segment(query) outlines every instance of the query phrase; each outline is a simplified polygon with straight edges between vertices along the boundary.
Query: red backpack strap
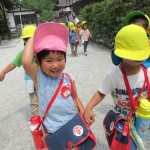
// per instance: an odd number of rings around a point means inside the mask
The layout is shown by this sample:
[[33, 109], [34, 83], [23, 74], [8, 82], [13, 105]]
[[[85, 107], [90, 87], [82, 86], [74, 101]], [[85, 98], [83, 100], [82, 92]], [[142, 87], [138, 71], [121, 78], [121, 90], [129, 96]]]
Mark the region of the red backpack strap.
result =
[[125, 84], [129, 98], [132, 106], [132, 108], [128, 115], [127, 120], [128, 121], [129, 121], [134, 111], [135, 113], [136, 109], [137, 105], [138, 107], [138, 101], [140, 98], [145, 86], [146, 82], [145, 80], [142, 88], [140, 91], [140, 92], [137, 97], [136, 100], [134, 100], [130, 86], [128, 80], [126, 73], [125, 68], [122, 62], [121, 66], [121, 70], [123, 74]]
[[77, 97], [77, 93], [75, 91], [74, 85], [72, 80], [69, 74], [65, 73], [64, 73], [67, 78], [69, 81], [71, 85], [71, 93], [73, 98], [75, 99]]
[[65, 73], [65, 74], [71, 85], [71, 92], [72, 96], [75, 101], [76, 109], [77, 107], [78, 113], [80, 111], [79, 108], [77, 100], [76, 101], [77, 94], [75, 90], [75, 88], [72, 80], [69, 74]]

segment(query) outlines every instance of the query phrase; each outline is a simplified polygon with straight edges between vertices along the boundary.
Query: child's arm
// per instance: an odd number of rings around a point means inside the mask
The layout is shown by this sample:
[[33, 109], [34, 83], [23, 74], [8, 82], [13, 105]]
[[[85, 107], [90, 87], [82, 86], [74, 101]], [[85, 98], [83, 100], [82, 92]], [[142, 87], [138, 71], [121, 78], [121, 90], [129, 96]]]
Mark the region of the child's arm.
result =
[[92, 36], [89, 30], [89, 37], [92, 38]]
[[0, 72], [0, 81], [3, 81], [5, 77], [5, 73], [6, 74], [16, 68], [16, 66], [15, 65], [11, 63], [12, 64], [10, 64], [5, 68], [3, 68], [5, 69]]
[[77, 107], [77, 108], [82, 115], [84, 112], [84, 107], [80, 99], [77, 94], [76, 85], [75, 87], [75, 82], [73, 82], [73, 83], [74, 88], [73, 86], [74, 90], [73, 94], [75, 95], [73, 95], [75, 103]]
[[105, 95], [98, 91], [93, 95], [93, 96], [87, 105], [84, 111], [84, 116], [85, 120], [87, 123], [87, 124], [91, 125], [95, 120], [95, 116], [92, 109], [99, 103], [102, 101], [105, 96]]
[[6, 74], [8, 73], [17, 67], [20, 67], [22, 64], [21, 60], [22, 58], [22, 51], [20, 51], [17, 55], [15, 59], [8, 65], [0, 72], [0, 81], [4, 80]]
[[26, 72], [34, 82], [35, 87], [37, 88], [37, 69], [35, 65], [34, 65], [32, 61], [34, 56], [33, 47], [33, 38], [30, 38], [27, 42], [25, 48], [23, 52], [22, 60], [22, 64]]
[[82, 30], [81, 30], [78, 35], [79, 35], [79, 42], [81, 46], [82, 40]]

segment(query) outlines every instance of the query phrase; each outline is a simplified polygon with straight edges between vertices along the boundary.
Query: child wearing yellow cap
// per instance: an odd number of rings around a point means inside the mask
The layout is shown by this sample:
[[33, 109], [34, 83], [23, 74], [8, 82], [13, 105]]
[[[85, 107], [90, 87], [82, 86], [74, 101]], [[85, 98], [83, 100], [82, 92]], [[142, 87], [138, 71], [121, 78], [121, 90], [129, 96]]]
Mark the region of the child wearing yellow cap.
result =
[[[120, 65], [114, 67], [113, 69], [106, 73], [106, 75], [102, 83], [87, 105], [84, 112], [84, 117], [86, 121], [88, 124], [92, 124], [95, 120], [95, 115], [93, 111], [93, 108], [101, 102], [107, 94], [111, 93], [111, 94], [114, 104], [113, 109], [112, 107], [113, 112], [119, 113], [126, 118], [128, 114], [131, 109], [131, 103], [125, 84], [124, 80], [124, 76], [122, 72], [122, 65], [125, 69], [126, 75], [131, 89], [134, 100], [136, 99], [139, 94], [141, 89], [143, 88], [143, 84], [145, 81], [145, 77], [141, 65], [145, 59], [146, 60], [149, 57], [150, 53], [148, 41], [147, 36], [145, 30], [141, 27], [137, 25], [132, 24], [124, 27], [118, 32], [115, 38], [115, 52], [114, 50], [115, 55], [123, 59]], [[130, 137], [130, 149], [133, 150], [139, 149], [144, 147], [143, 143], [137, 143], [142, 140], [137, 139], [136, 143], [132, 140], [136, 137], [132, 137], [131, 139]], [[141, 96], [140, 94], [140, 99], [142, 98], [147, 99], [148, 97], [148, 83], [147, 83], [142, 91]], [[133, 114], [132, 119], [133, 123], [135, 123], [135, 117]], [[149, 78], [150, 76], [150, 70], [148, 69], [147, 68], [148, 76]]]
[[68, 27], [69, 31], [68, 29], [69, 35], [69, 41], [71, 50], [71, 54], [74, 58], [74, 56], [78, 56], [77, 51], [79, 43], [78, 38], [77, 32], [76, 31], [76, 27], [75, 27], [73, 22], [69, 22], [68, 25]]
[[[25, 84], [25, 88], [27, 92], [28, 93], [29, 93], [30, 100], [31, 112], [32, 116], [39, 114], [39, 106], [38, 99], [36, 91], [34, 87], [34, 83], [33, 82], [27, 74], [25, 72], [25, 78], [24, 76]], [[22, 65], [22, 59], [21, 61], [22, 57], [23, 51], [24, 50], [19, 51], [15, 59], [9, 64], [1, 71], [0, 72], [0, 81], [3, 81], [5, 78], [6, 74], [7, 74], [11, 71], [15, 69], [17, 67], [21, 67]], [[24, 46], [25, 46], [28, 40], [33, 36], [36, 29], [37, 28], [33, 25], [29, 25], [25, 27], [24, 27], [22, 31], [22, 35], [21, 38], [22, 38], [24, 42]]]
[[89, 39], [93, 37], [92, 36], [88, 28], [88, 24], [87, 21], [82, 21], [82, 28], [79, 34], [80, 37], [79, 38], [83, 40], [84, 52], [84, 53], [86, 57], [88, 53], [87, 52], [87, 47], [89, 43]]
[[[147, 33], [148, 36], [150, 25], [150, 21], [148, 16], [142, 12], [140, 11], [131, 11], [130, 13], [129, 11], [123, 19], [123, 23], [124, 21], [125, 25], [134, 24], [138, 25], [144, 28]], [[114, 49], [111, 54], [112, 61], [114, 65], [118, 65], [122, 62], [122, 58], [118, 57], [114, 54]], [[147, 60], [143, 62], [143, 66], [145, 67], [149, 67], [150, 65], [150, 61], [148, 58]]]

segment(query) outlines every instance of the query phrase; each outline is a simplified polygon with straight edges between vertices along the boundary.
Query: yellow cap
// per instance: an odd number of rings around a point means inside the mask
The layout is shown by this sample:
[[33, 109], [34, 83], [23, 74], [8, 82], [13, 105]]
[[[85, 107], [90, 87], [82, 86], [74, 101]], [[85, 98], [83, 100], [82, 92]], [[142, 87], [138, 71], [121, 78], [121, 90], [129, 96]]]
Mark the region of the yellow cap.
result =
[[138, 105], [137, 112], [138, 116], [142, 118], [147, 119], [149, 118], [150, 120], [150, 104], [149, 100], [145, 99], [141, 99], [140, 102], [139, 107]]
[[82, 25], [86, 24], [88, 22], [86, 21], [82, 21]]
[[76, 30], [76, 27], [74, 26], [69, 29], [71, 30]]
[[27, 25], [29, 26], [24, 27], [22, 31], [22, 35], [21, 38], [29, 38], [33, 36], [36, 29], [36, 27], [32, 25]]
[[149, 56], [150, 54], [150, 50], [149, 46], [148, 39], [147, 35], [144, 29], [141, 27], [137, 25], [135, 25], [131, 24], [133, 25], [128, 25], [122, 28], [117, 34], [115, 38], [115, 48], [116, 48], [114, 52], [117, 56], [122, 58], [131, 60], [140, 61], [146, 60]]
[[70, 28], [74, 27], [74, 23], [73, 22], [69, 22], [68, 24], [68, 28]]

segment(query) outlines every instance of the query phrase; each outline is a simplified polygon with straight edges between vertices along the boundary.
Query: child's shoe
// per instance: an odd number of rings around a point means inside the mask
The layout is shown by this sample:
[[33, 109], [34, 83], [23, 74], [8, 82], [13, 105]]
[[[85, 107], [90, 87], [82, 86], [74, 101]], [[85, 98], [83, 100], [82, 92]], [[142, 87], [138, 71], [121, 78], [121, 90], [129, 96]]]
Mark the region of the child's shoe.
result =
[[85, 54], [86, 57], [88, 53], [87, 52], [83, 53]]

